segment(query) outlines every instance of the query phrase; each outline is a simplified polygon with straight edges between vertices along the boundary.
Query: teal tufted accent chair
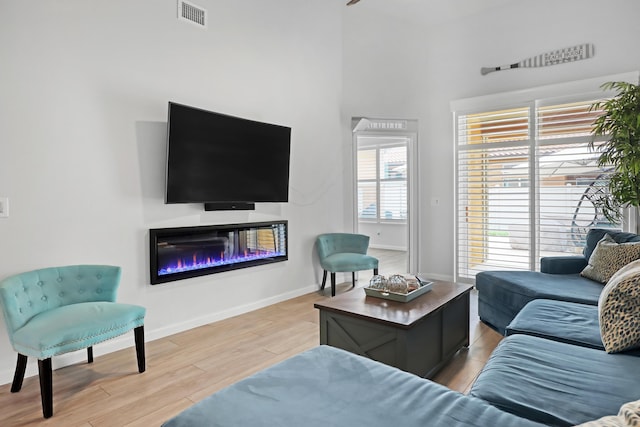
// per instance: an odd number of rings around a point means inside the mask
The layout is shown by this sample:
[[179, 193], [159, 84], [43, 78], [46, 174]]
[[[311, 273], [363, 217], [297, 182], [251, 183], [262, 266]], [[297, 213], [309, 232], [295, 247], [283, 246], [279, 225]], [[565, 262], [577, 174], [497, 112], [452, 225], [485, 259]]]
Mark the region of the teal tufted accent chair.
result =
[[88, 362], [93, 363], [93, 345], [118, 336], [134, 329], [135, 343], [139, 373], [145, 372], [144, 327], [145, 308], [134, 305], [116, 303], [115, 299], [121, 276], [121, 268], [116, 266], [98, 265], [76, 265], [40, 269], [15, 275], [0, 281], [0, 301], [10, 341], [18, 356], [11, 392], [19, 392], [22, 386], [28, 357], [36, 357], [38, 362], [43, 414], [46, 419], [53, 416], [52, 357], [77, 350], [87, 349]]
[[331, 274], [331, 295], [335, 297], [335, 272], [352, 272], [352, 287], [355, 286], [355, 271], [373, 269], [374, 275], [378, 274], [378, 259], [372, 256], [366, 255], [369, 244], [369, 236], [360, 234], [344, 233], [330, 233], [317, 236], [316, 244], [321, 266], [324, 270], [321, 289], [322, 291], [325, 287], [328, 270]]

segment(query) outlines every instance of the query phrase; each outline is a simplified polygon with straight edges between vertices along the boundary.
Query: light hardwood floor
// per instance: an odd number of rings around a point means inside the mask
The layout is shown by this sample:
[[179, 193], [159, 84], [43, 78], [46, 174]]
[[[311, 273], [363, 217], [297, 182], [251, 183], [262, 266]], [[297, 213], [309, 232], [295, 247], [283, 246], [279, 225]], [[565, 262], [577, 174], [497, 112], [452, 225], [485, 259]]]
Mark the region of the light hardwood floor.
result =
[[[146, 343], [147, 371], [138, 375], [134, 348], [100, 356], [100, 345], [95, 348], [96, 357], [93, 364], [82, 363], [55, 370], [53, 376], [54, 398], [54, 416], [46, 421], [42, 417], [38, 377], [26, 378], [20, 393], [10, 393], [10, 384], [0, 386], [0, 426], [159, 426], [164, 421], [200, 400], [222, 388], [291, 356], [318, 345], [319, 341], [318, 311], [313, 308], [313, 303], [329, 297], [329, 290], [325, 288], [325, 294], [312, 293], [245, 314]], [[470, 348], [461, 350], [437, 375], [434, 380], [460, 392], [467, 392], [491, 352], [502, 337], [479, 321], [477, 315], [477, 298], [473, 290], [471, 299]], [[351, 287], [349, 283], [337, 284], [337, 293], [348, 292]]]
[[369, 248], [367, 254], [377, 258], [379, 261], [379, 274], [388, 276], [394, 274], [409, 272], [408, 271], [408, 253], [405, 251], [389, 250], [385, 249]]

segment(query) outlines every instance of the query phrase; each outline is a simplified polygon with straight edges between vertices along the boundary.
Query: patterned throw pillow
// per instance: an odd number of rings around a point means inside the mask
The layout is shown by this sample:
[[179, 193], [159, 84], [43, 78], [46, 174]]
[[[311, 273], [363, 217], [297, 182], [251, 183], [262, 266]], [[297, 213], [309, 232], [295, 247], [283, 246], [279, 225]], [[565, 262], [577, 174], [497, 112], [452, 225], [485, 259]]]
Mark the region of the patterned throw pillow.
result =
[[601, 283], [606, 283], [616, 271], [631, 262], [640, 258], [640, 242], [616, 243], [610, 235], [606, 234], [597, 244], [588, 261], [588, 265], [583, 270], [580, 274], [584, 277], [597, 281]]
[[640, 346], [640, 259], [629, 264], [613, 275], [601, 292], [598, 303], [598, 309], [601, 337], [605, 350], [609, 353], [629, 350]]
[[640, 426], [640, 401], [634, 401], [623, 404], [620, 409], [617, 416], [606, 416], [599, 419], [581, 424], [575, 427], [625, 427]]

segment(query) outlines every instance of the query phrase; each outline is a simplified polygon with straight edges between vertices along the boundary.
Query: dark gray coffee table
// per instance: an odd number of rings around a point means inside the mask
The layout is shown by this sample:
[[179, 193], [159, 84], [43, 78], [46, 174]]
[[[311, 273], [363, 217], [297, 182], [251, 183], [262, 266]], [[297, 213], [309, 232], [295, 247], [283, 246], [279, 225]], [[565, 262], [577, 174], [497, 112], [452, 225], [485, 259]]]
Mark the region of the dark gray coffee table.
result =
[[469, 346], [469, 294], [473, 286], [440, 281], [434, 281], [432, 290], [406, 303], [387, 300], [365, 295], [364, 289], [358, 288], [314, 305], [320, 312], [320, 343], [340, 348], [427, 378], [432, 377], [460, 348]]

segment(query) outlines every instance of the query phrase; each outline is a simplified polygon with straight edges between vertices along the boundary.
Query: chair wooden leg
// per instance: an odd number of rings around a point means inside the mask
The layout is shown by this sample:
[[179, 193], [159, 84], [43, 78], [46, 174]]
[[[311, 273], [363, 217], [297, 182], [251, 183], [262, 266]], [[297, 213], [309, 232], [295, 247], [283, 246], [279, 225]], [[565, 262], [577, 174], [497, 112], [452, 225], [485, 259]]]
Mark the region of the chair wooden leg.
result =
[[320, 290], [324, 290], [326, 282], [327, 276], [327, 270], [324, 270], [323, 275], [322, 284]]
[[87, 357], [88, 363], [93, 363], [94, 358], [93, 357], [93, 350], [92, 346], [91, 346], [87, 348]]
[[352, 288], [355, 287], [355, 272], [352, 272]]
[[42, 407], [44, 418], [50, 418], [53, 414], [53, 410], [52, 369], [51, 358], [42, 360], [38, 360], [39, 377], [40, 383]]
[[11, 393], [19, 392], [22, 386], [26, 368], [27, 362], [28, 357], [26, 355], [18, 354], [15, 373], [11, 389]]
[[140, 326], [134, 329], [134, 335], [136, 351], [137, 361], [139, 373], [143, 373], [146, 369], [145, 356], [144, 329], [144, 326]]
[[331, 295], [332, 297], [335, 296], [336, 284], [336, 274], [335, 272], [331, 272]]

